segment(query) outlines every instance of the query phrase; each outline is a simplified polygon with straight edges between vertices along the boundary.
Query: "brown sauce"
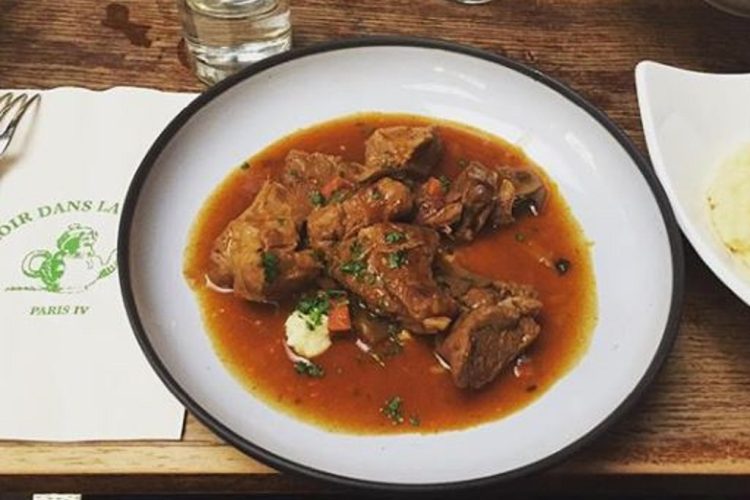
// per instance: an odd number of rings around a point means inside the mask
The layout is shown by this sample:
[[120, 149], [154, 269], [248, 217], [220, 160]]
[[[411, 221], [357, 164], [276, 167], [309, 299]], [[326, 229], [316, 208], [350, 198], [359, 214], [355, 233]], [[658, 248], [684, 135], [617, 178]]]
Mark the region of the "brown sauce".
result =
[[[503, 417], [524, 407], [542, 394], [576, 364], [588, 345], [596, 318], [595, 284], [588, 242], [555, 185], [520, 150], [499, 139], [451, 122], [437, 122], [446, 150], [435, 175], [456, 176], [465, 160], [477, 160], [490, 167], [505, 165], [533, 168], [544, 177], [551, 194], [539, 217], [524, 217], [511, 227], [487, 233], [459, 251], [460, 260], [469, 270], [498, 279], [530, 284], [538, 290], [544, 306], [541, 316], [542, 332], [527, 354], [534, 372], [518, 378], [510, 368], [480, 391], [458, 389], [433, 357], [431, 338], [415, 338], [407, 343], [401, 354], [388, 359], [384, 369], [356, 347], [352, 336], [337, 337], [332, 347], [314, 360], [327, 372], [323, 378], [311, 378], [296, 373], [284, 350], [284, 322], [293, 309], [292, 303], [275, 306], [251, 304], [230, 294], [220, 294], [206, 287], [203, 278], [208, 269], [211, 244], [227, 224], [249, 205], [265, 179], [277, 176], [288, 151], [293, 148], [339, 155], [353, 161], [363, 161], [364, 141], [374, 128], [393, 125], [423, 125], [437, 121], [416, 116], [368, 113], [346, 117], [293, 133], [263, 150], [229, 175], [205, 203], [196, 221], [186, 253], [185, 274], [196, 294], [208, 332], [222, 360], [253, 394], [284, 411], [334, 431], [360, 433], [434, 432], [463, 428]], [[395, 395], [403, 399], [404, 424], [394, 425], [379, 409]], [[564, 275], [539, 263], [539, 257], [570, 260], [571, 266]], [[409, 418], [418, 416], [419, 426], [410, 425]]]

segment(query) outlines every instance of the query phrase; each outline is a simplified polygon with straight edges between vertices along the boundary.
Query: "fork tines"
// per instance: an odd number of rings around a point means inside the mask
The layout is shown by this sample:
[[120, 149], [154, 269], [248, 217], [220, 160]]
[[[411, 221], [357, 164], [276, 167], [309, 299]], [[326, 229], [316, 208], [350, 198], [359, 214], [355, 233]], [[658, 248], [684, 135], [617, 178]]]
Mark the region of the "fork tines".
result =
[[11, 92], [7, 92], [0, 96], [0, 157], [6, 151], [12, 139], [17, 127], [25, 113], [34, 101], [38, 101], [41, 97], [38, 93], [31, 96], [25, 93], [17, 95]]

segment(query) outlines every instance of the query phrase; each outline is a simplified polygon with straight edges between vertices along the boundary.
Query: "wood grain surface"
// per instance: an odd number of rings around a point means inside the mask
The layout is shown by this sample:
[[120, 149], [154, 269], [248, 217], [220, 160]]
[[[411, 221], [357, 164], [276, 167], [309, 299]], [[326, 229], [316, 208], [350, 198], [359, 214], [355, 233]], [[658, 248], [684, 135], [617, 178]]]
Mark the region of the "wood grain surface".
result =
[[[300, 47], [328, 40], [372, 34], [399, 34], [436, 37], [480, 47], [530, 64], [569, 84], [612, 117], [644, 151], [632, 71], [638, 60], [652, 59], [693, 69], [722, 72], [750, 72], [750, 21], [730, 16], [710, 8], [700, 0], [496, 0], [488, 5], [471, 7], [444, 0], [293, 0], [294, 43]], [[697, 491], [686, 478], [714, 478], [738, 491], [750, 491], [750, 311], [718, 281], [688, 247], [686, 300], [679, 335], [664, 369], [636, 407], [600, 438], [569, 460], [543, 475], [544, 481], [519, 481], [520, 490], [530, 491], [588, 483], [603, 489], [634, 477], [642, 486], [661, 478], [671, 478], [689, 491]], [[0, 0], [0, 88], [80, 86], [98, 89], [124, 84], [188, 92], [203, 89], [185, 64], [174, 0], [123, 0], [116, 2], [81, 0]], [[318, 491], [332, 487], [289, 475], [280, 475], [229, 447], [189, 416], [182, 442], [121, 442], [61, 444], [0, 442], [0, 491], [65, 489], [83, 491]]]

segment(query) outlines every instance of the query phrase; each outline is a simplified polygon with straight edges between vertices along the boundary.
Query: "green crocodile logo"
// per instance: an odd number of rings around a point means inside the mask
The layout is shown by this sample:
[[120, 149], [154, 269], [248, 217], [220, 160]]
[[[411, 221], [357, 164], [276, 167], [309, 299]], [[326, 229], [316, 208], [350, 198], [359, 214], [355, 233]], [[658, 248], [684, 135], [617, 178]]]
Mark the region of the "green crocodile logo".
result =
[[116, 270], [115, 248], [104, 258], [97, 253], [95, 246], [99, 236], [97, 231], [86, 225], [72, 224], [57, 238], [55, 250], [40, 249], [29, 252], [24, 258], [21, 264], [21, 269], [24, 275], [38, 281], [37, 286], [24, 286], [10, 287], [5, 290], [11, 291], [31, 290], [58, 293], [79, 293], [85, 291], [102, 279], [110, 275]]

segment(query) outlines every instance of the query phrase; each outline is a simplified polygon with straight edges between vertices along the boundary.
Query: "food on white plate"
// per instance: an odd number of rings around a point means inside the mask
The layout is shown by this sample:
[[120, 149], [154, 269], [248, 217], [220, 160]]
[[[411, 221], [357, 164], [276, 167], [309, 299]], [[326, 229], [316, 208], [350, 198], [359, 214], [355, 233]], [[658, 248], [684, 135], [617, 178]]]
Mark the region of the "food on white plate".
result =
[[339, 119], [291, 134], [245, 162], [209, 197], [198, 217], [188, 247], [185, 272], [198, 297], [207, 328], [222, 356], [252, 391], [286, 411], [332, 430], [363, 433], [430, 432], [461, 428], [502, 417], [533, 401], [573, 366], [585, 349], [596, 318], [595, 289], [589, 244], [554, 183], [518, 149], [497, 138], [460, 125], [413, 116], [370, 113]]

